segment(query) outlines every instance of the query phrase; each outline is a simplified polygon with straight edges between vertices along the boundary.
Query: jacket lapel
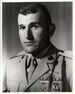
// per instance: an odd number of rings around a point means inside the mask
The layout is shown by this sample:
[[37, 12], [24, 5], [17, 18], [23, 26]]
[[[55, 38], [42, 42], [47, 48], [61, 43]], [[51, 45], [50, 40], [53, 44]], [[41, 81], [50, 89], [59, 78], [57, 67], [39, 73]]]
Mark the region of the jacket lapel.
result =
[[34, 73], [26, 89], [32, 85], [35, 81], [45, 73], [49, 71], [49, 69], [47, 63], [47, 58], [43, 59], [45, 60], [41, 60], [43, 61], [39, 64], [34, 72]]

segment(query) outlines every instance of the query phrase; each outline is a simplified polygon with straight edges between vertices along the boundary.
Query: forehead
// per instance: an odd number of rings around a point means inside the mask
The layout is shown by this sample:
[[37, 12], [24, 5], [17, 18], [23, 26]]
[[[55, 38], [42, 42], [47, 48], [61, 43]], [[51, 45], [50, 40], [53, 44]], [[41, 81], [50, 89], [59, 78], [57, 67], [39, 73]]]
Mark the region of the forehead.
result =
[[43, 17], [42, 13], [38, 12], [34, 13], [31, 13], [26, 15], [20, 14], [18, 14], [18, 24], [24, 23], [22, 24], [24, 24], [32, 22], [38, 22], [43, 21], [44, 15]]

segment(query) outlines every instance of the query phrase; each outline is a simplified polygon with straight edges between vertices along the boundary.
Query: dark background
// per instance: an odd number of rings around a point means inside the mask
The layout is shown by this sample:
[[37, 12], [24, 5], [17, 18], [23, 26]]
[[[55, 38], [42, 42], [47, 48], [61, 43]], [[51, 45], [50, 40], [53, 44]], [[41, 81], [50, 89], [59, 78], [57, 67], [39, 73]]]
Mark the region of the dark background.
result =
[[[46, 5], [51, 14], [51, 17], [54, 24], [55, 22], [56, 28], [55, 32], [52, 38], [51, 39], [52, 43], [58, 48], [64, 50], [72, 50], [72, 2], [41, 2]], [[22, 48], [18, 34], [17, 18], [17, 15], [20, 8], [24, 5], [29, 4], [26, 2], [24, 3], [3, 3], [2, 6], [2, 44], [3, 42], [2, 46], [3, 58], [5, 60], [10, 57], [19, 52], [24, 49]]]

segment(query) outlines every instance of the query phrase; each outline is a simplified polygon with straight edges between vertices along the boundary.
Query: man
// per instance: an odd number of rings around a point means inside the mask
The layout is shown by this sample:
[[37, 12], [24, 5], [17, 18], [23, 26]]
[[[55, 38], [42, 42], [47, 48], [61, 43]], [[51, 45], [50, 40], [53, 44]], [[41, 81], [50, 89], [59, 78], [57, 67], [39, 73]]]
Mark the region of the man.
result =
[[68, 91], [72, 91], [72, 66], [72, 60], [71, 56], [70, 51], [65, 51], [65, 52], [58, 49], [50, 42], [50, 38], [54, 32], [55, 28], [55, 26], [52, 22], [50, 15], [47, 9], [44, 5], [40, 4], [30, 4], [20, 9], [20, 10], [18, 14], [18, 21], [19, 35], [21, 42], [22, 45], [24, 49], [25, 50], [21, 52], [13, 57], [12, 56], [8, 62], [7, 61], [5, 72], [3, 86], [3, 91], [6, 92], [51, 92]]

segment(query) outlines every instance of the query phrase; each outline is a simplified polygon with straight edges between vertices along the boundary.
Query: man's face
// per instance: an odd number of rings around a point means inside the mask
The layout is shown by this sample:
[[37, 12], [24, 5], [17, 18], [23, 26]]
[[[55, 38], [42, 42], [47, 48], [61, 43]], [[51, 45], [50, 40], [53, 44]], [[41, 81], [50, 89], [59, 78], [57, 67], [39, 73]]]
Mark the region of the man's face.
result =
[[19, 14], [18, 16], [18, 20], [19, 34], [22, 45], [24, 49], [27, 53], [34, 53], [34, 52], [42, 50], [45, 46], [47, 41], [48, 36], [47, 38], [48, 33], [47, 35], [48, 32], [46, 30], [45, 21], [43, 16], [41, 16], [40, 12], [36, 12], [38, 13], [33, 13], [25, 15]]

